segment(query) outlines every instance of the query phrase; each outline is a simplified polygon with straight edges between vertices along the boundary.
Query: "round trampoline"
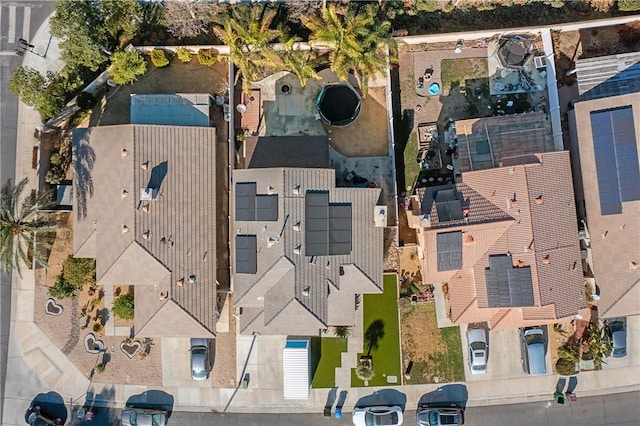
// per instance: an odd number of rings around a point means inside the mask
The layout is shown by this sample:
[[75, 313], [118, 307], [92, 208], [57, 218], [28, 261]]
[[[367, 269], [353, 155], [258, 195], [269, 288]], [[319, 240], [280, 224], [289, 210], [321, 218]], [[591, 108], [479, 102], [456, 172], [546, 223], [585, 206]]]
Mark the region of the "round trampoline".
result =
[[343, 127], [348, 125], [355, 121], [359, 114], [361, 109], [361, 97], [349, 83], [336, 83], [326, 85], [320, 92], [317, 99], [316, 107], [322, 119], [329, 124], [339, 127]]

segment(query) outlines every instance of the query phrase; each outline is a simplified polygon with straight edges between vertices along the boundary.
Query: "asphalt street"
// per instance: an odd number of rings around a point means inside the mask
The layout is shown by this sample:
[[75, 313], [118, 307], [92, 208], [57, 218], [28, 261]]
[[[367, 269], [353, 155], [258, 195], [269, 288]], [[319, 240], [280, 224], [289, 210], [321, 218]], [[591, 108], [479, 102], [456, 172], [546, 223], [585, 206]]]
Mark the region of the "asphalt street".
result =
[[[465, 426], [510, 425], [508, 426], [638, 426], [640, 417], [640, 391], [585, 398], [578, 398], [577, 402], [566, 405], [560, 405], [548, 402], [467, 408], [465, 416]], [[348, 425], [352, 423], [350, 413], [344, 413], [341, 421], [334, 418], [323, 418], [321, 413], [295, 414], [244, 414], [228, 413], [223, 416], [219, 413], [191, 412], [173, 412], [169, 419], [168, 425], [201, 426], [316, 426]], [[82, 422], [72, 419], [67, 423], [74, 426], [102, 426], [118, 424], [120, 409], [99, 409], [96, 419], [91, 422]], [[415, 411], [409, 410], [404, 413], [404, 425], [415, 425]]]

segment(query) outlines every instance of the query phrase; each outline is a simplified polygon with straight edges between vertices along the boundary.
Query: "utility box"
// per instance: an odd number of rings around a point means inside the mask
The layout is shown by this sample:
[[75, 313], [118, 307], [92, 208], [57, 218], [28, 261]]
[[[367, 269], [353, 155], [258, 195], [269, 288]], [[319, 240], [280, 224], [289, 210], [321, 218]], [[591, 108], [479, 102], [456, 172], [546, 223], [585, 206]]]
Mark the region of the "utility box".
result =
[[310, 344], [309, 340], [290, 340], [286, 342], [283, 355], [284, 399], [308, 399], [309, 395], [310, 379], [310, 352], [309, 348]]

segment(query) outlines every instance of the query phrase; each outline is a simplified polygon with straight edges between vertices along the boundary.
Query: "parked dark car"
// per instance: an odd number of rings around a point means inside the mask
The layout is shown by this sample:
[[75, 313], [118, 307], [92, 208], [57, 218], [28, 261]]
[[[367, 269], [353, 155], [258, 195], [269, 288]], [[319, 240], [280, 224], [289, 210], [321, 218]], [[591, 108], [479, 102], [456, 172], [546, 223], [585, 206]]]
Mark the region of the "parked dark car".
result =
[[127, 406], [121, 413], [121, 424], [124, 426], [165, 426], [167, 421], [167, 411], [158, 409], [150, 409]]
[[625, 357], [627, 353], [627, 341], [626, 318], [614, 318], [605, 320], [605, 329], [612, 343], [612, 351], [611, 356], [617, 358]]
[[63, 422], [61, 418], [56, 417], [52, 414], [44, 410], [38, 405], [31, 405], [27, 411], [26, 416], [27, 420], [27, 424], [31, 426], [45, 426], [47, 425], [62, 426]]
[[464, 424], [464, 410], [461, 408], [439, 408], [427, 407], [419, 409], [416, 414], [416, 420], [419, 426], [442, 426], [446, 425], [457, 426]]

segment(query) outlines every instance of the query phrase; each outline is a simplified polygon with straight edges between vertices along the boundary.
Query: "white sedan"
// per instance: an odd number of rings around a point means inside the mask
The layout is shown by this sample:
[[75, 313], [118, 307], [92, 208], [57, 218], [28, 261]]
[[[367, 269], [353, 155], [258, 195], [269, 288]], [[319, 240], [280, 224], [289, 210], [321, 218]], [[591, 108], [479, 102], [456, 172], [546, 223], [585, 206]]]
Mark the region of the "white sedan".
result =
[[403, 415], [401, 407], [395, 406], [375, 406], [371, 407], [356, 407], [353, 412], [352, 416], [353, 424], [356, 426], [398, 426], [402, 424], [403, 420]]
[[469, 348], [469, 353], [468, 360], [471, 374], [486, 374], [487, 368], [487, 362], [488, 348], [486, 331], [482, 328], [473, 328], [467, 330], [467, 337]]

